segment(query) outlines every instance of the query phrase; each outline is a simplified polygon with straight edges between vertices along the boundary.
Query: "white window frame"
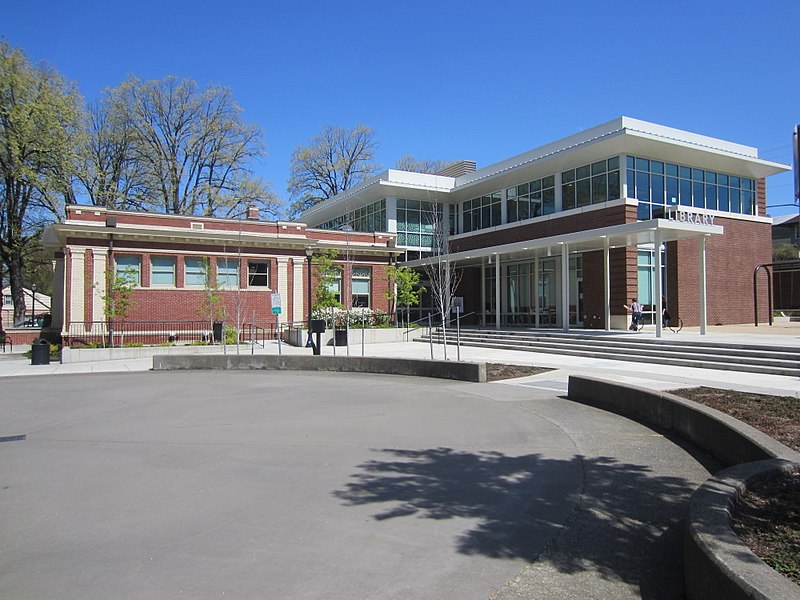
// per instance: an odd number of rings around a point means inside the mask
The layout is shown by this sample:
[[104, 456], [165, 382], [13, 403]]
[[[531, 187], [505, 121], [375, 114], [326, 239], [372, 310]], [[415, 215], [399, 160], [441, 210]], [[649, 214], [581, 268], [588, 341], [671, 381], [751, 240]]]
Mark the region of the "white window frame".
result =
[[[176, 287], [176, 281], [177, 269], [176, 265], [177, 261], [175, 256], [165, 255], [152, 255], [150, 258], [151, 274], [150, 281], [151, 287], [166, 288], [172, 288]], [[168, 283], [156, 283], [156, 275], [162, 275], [164, 274], [169, 274], [171, 281]], [[155, 262], [160, 260], [166, 261], [165, 263], [157, 266]], [[166, 269], [166, 262], [170, 263], [170, 269]]]

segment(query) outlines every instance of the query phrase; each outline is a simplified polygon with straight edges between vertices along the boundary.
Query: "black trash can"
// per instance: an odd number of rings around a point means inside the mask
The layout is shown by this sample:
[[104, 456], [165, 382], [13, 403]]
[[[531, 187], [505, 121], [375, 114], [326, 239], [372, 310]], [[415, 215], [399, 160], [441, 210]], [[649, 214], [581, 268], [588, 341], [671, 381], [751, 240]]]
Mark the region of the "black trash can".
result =
[[343, 328], [344, 329], [335, 329], [335, 333], [334, 337], [336, 346], [347, 346], [348, 337], [347, 336], [348, 330]]
[[213, 342], [215, 343], [219, 343], [223, 340], [224, 324], [223, 322], [213, 322], [212, 326]]
[[44, 339], [40, 338], [33, 341], [31, 348], [31, 365], [46, 365], [50, 364], [50, 343]]

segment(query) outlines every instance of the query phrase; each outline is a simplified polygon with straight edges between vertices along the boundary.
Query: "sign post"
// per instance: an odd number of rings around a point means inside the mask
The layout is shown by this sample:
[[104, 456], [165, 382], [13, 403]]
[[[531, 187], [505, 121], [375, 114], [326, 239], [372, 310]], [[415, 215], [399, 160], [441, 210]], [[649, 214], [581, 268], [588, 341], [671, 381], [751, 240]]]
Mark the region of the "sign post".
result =
[[281, 338], [280, 319], [281, 311], [281, 298], [280, 293], [272, 293], [271, 296], [272, 314], [276, 315], [277, 320], [276, 323], [276, 335], [278, 347], [278, 351], [279, 355], [282, 355]]

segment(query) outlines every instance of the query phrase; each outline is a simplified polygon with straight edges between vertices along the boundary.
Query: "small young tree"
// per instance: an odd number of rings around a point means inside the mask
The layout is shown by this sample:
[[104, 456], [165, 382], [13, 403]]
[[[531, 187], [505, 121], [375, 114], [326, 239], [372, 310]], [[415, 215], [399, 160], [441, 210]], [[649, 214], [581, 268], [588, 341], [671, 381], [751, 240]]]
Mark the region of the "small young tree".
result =
[[334, 249], [330, 249], [314, 256], [313, 262], [317, 267], [316, 280], [315, 300], [312, 305], [312, 309], [324, 311], [335, 308], [344, 308], [343, 304], [338, 300], [334, 285], [342, 271], [342, 267], [334, 262], [338, 255], [338, 251]]
[[[108, 345], [113, 348], [113, 328], [115, 319], [124, 319], [135, 305], [131, 297], [137, 283], [137, 273], [129, 267], [113, 277], [109, 276], [105, 292], [101, 297], [103, 304], [103, 312], [108, 324], [109, 337]], [[120, 340], [120, 347], [124, 343], [121, 335]]]
[[[201, 305], [197, 310], [198, 315], [202, 318], [208, 318], [210, 325], [210, 331], [213, 331], [214, 323], [224, 321], [226, 316], [226, 312], [223, 298], [219, 291], [219, 287], [218, 282], [212, 271], [209, 257], [203, 257], [202, 262], [202, 270], [204, 278], [204, 296]], [[213, 343], [213, 334], [209, 342]]]
[[402, 306], [406, 308], [406, 325], [408, 325], [410, 318], [409, 314], [411, 306], [415, 306], [419, 304], [421, 296], [427, 289], [423, 286], [419, 286], [420, 277], [420, 273], [408, 267], [401, 267], [390, 265], [386, 269], [388, 283], [386, 296], [391, 304], [391, 314], [395, 314], [395, 302], [398, 307]]
[[444, 360], [447, 360], [447, 319], [452, 307], [456, 291], [460, 283], [463, 272], [455, 267], [452, 261], [448, 260], [449, 248], [445, 233], [441, 207], [434, 202], [431, 202], [430, 210], [425, 214], [432, 231], [432, 258], [424, 264], [424, 268], [431, 287], [431, 293], [435, 306], [440, 314], [443, 337]]

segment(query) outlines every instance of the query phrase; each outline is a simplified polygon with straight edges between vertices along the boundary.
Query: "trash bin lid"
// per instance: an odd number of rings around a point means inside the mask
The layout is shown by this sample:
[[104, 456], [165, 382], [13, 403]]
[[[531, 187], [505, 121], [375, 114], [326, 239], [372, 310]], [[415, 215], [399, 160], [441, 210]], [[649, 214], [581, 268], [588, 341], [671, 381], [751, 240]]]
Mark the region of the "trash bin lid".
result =
[[46, 339], [42, 338], [38, 338], [31, 343], [34, 345], [49, 345], [49, 343]]

